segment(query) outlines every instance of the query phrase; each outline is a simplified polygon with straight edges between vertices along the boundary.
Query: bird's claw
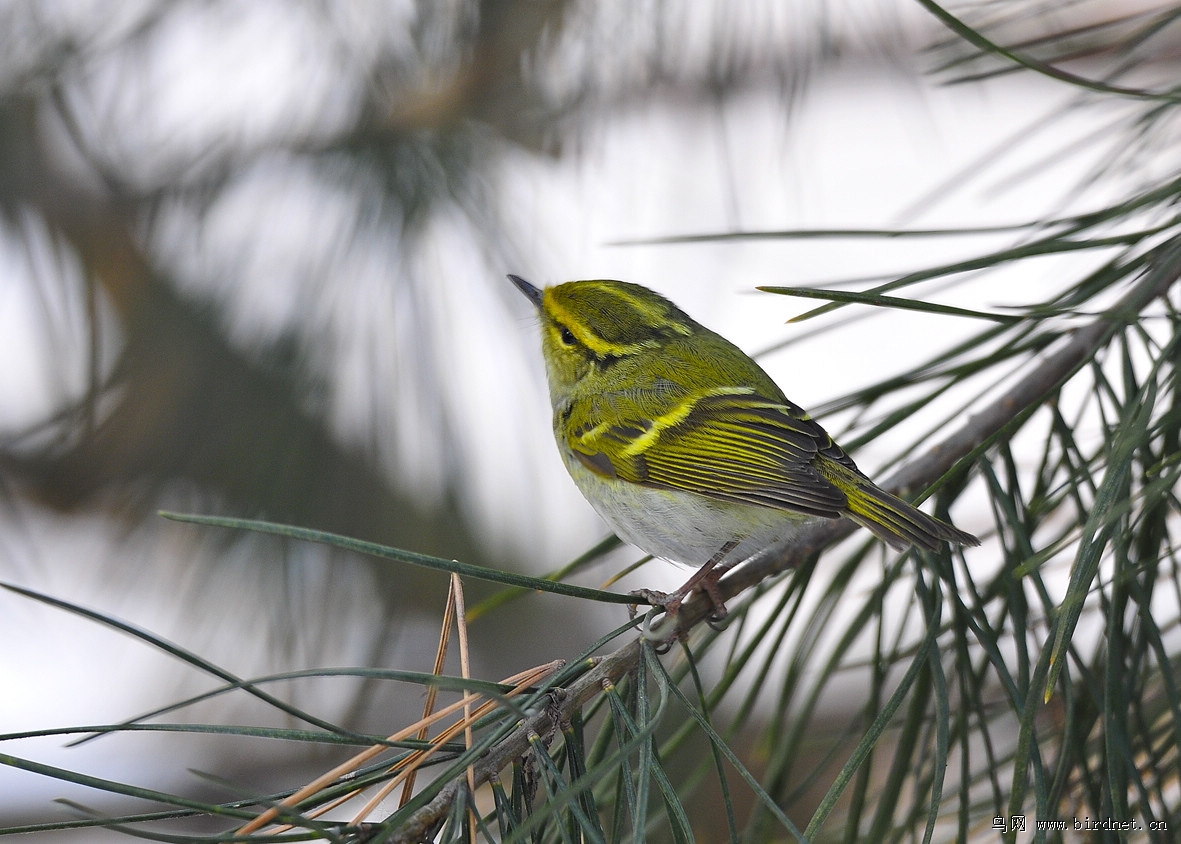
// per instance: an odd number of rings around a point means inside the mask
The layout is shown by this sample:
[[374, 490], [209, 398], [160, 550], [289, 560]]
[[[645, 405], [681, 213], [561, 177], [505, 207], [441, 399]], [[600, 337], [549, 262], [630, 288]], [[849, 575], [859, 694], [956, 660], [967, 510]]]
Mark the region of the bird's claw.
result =
[[[666, 624], [654, 625], [654, 619], [669, 620], [673, 625], [683, 603], [693, 590], [669, 593], [648, 589], [639, 589], [629, 593], [660, 611], [651, 615], [644, 623], [644, 637], [659, 644], [657, 653], [666, 653], [675, 639], [684, 639], [687, 631], [675, 629], [670, 633], [659, 630]], [[705, 581], [698, 587], [710, 602], [712, 609], [704, 620], [713, 630], [720, 631], [725, 629], [728, 611], [715, 582]], [[628, 607], [633, 619], [639, 605], [633, 604]]]

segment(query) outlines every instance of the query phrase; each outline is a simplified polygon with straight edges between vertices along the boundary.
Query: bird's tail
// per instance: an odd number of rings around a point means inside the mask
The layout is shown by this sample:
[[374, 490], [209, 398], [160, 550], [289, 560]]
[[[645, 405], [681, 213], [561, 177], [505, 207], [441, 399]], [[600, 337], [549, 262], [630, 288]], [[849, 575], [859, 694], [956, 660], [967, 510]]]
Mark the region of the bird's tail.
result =
[[899, 550], [912, 546], [936, 551], [945, 541], [956, 545], [977, 546], [981, 541], [973, 535], [958, 529], [919, 510], [901, 499], [870, 483], [866, 482], [857, 486], [855, 490], [847, 492], [848, 502], [847, 516], [868, 529], [892, 547]]

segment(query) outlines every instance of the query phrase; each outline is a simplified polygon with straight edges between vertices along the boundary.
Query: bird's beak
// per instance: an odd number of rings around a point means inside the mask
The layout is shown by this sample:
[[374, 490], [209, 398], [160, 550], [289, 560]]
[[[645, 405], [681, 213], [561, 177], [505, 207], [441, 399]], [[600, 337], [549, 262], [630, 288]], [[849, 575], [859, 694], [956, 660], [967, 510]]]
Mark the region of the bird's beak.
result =
[[508, 279], [512, 281], [517, 288], [540, 310], [542, 306], [543, 291], [519, 276], [512, 274], [508, 274]]

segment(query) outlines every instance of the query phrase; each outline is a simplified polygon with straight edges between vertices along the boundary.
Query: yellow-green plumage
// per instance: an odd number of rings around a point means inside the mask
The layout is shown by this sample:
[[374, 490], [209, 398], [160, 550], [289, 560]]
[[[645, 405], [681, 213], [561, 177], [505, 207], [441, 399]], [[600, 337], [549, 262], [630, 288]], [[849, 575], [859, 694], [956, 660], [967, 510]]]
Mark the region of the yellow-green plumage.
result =
[[897, 549], [915, 545], [935, 550], [941, 543], [978, 544], [978, 539], [920, 511], [873, 484], [815, 421], [789, 400], [756, 362], [728, 341], [697, 323], [667, 299], [639, 285], [609, 280], [575, 281], [540, 290], [517, 276], [509, 277], [538, 307], [557, 444], [568, 469], [584, 495], [623, 539], [656, 556], [692, 565], [715, 564], [724, 545], [728, 562], [737, 562], [789, 538], [810, 520], [846, 516], [860, 523]]

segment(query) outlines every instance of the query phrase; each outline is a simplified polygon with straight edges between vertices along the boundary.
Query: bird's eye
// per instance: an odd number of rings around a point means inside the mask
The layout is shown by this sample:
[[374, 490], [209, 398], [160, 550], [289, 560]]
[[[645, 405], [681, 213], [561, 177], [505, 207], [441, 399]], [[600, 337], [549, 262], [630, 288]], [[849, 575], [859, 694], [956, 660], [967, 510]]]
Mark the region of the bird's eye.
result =
[[560, 333], [560, 338], [562, 343], [567, 346], [573, 346], [576, 342], [576, 338], [570, 329], [566, 327], [562, 327]]

